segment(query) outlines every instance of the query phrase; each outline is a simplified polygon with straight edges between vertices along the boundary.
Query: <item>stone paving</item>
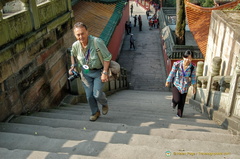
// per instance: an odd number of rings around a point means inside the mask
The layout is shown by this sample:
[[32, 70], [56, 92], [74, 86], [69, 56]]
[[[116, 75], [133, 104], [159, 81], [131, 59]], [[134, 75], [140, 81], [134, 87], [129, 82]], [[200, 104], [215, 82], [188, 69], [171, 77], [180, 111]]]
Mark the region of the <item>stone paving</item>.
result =
[[[139, 6], [137, 7], [134, 2], [133, 15], [141, 15], [143, 24], [142, 31], [139, 31], [138, 22], [136, 27], [132, 27], [132, 34], [136, 41], [135, 42], [136, 50], [130, 50], [130, 35], [126, 35], [124, 39], [122, 49], [118, 59], [118, 61], [122, 67], [123, 67], [127, 70], [128, 78], [130, 89], [137, 90], [160, 91], [169, 91], [169, 88], [165, 88], [165, 81], [167, 77], [166, 73], [165, 68], [164, 60], [162, 52], [160, 34], [159, 29], [155, 28], [149, 31], [148, 23], [146, 15], [146, 10]], [[129, 19], [133, 25], [135, 20], [130, 15]], [[151, 12], [150, 15], [154, 15]]]

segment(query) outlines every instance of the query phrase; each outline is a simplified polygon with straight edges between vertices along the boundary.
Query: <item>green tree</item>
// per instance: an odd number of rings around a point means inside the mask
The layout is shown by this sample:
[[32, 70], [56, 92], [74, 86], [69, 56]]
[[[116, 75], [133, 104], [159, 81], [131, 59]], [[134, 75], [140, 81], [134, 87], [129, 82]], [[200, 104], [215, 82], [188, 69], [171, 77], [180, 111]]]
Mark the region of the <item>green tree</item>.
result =
[[216, 0], [190, 0], [190, 2], [201, 6], [204, 7], [213, 7], [214, 5], [214, 1]]
[[176, 27], [175, 31], [176, 37], [176, 44], [179, 45], [185, 45], [185, 30], [186, 22], [185, 7], [184, 0], [177, 0], [176, 7]]
[[163, 1], [163, 6], [166, 7], [176, 7], [176, 0], [163, 0], [165, 1], [161, 0]]
[[240, 3], [235, 7], [234, 6], [233, 10], [240, 10]]
[[214, 5], [214, 1], [212, 0], [201, 0], [201, 6], [206, 7], [213, 7]]
[[154, 3], [159, 4], [159, 0], [152, 0]]

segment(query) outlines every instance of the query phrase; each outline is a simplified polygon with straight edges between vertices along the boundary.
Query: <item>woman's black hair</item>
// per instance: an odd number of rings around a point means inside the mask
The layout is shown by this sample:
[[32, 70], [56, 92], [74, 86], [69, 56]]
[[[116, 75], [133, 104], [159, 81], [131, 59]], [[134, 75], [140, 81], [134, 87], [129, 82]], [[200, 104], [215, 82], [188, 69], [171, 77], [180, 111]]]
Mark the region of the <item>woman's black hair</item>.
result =
[[184, 58], [186, 58], [191, 55], [192, 59], [193, 57], [193, 52], [189, 50], [186, 50], [183, 55]]

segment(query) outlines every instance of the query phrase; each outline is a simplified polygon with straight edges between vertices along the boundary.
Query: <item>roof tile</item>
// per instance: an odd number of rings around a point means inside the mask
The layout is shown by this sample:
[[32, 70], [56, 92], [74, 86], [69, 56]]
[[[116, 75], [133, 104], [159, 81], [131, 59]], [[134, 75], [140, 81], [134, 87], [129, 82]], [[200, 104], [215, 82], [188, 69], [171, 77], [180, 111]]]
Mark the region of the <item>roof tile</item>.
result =
[[209, 29], [211, 17], [211, 14], [212, 10], [219, 10], [231, 8], [235, 7], [239, 2], [240, 4], [240, 0], [239, 0], [222, 5], [217, 7], [211, 8], [207, 8], [201, 7], [197, 5], [193, 4], [189, 2], [191, 0], [185, 0], [186, 15], [187, 17], [189, 27], [193, 35], [195, 40], [199, 47], [204, 57], [205, 57], [206, 53], [206, 49], [208, 40]]
[[116, 5], [117, 4], [107, 4], [92, 2], [81, 1], [74, 5], [73, 7], [73, 11], [76, 23], [77, 22], [82, 22], [87, 25], [89, 33], [94, 36], [99, 37], [104, 29], [108, 23], [115, 9]]

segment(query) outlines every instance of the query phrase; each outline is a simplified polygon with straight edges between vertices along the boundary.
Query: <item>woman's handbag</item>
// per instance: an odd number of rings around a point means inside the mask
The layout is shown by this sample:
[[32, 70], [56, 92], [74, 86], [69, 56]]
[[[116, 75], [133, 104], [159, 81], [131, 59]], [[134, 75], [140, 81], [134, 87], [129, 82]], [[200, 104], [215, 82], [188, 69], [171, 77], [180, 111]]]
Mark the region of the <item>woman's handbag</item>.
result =
[[[112, 61], [111, 59], [108, 72], [109, 78], [113, 80], [119, 78], [120, 72], [120, 66], [116, 61]], [[102, 64], [103, 66], [104, 64], [104, 63], [102, 55], [100, 50], [97, 46], [96, 42], [96, 38], [94, 38], [94, 43], [97, 53]]]

